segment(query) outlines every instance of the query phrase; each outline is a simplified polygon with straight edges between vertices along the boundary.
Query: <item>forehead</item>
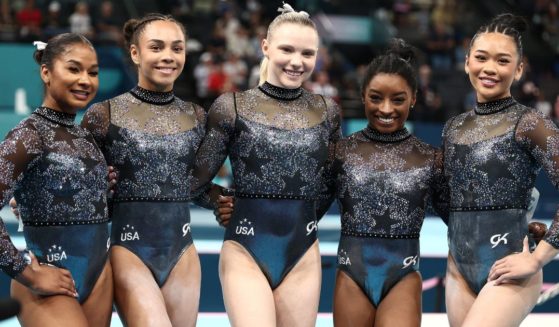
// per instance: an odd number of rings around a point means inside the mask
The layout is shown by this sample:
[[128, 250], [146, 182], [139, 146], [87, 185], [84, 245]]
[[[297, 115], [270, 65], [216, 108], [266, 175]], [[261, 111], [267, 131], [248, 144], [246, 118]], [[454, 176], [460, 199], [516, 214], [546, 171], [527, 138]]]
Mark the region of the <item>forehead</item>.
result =
[[139, 40], [149, 40], [154, 39], [173, 42], [179, 40], [185, 41], [185, 36], [182, 30], [177, 23], [170, 21], [164, 21], [160, 20], [158, 21], [154, 21], [146, 25], [141, 34]]
[[306, 47], [315, 49], [318, 48], [318, 43], [319, 41], [317, 31], [311, 27], [299, 24], [293, 23], [284, 23], [279, 25], [274, 29], [272, 33], [270, 42], [281, 43], [289, 43], [301, 45], [305, 45]]
[[66, 46], [65, 51], [60, 54], [57, 59], [65, 62], [68, 61], [75, 61], [83, 63], [81, 64], [93, 65], [97, 65], [97, 57], [96, 53], [92, 47], [86, 44], [80, 43], [70, 44], [70, 45]]
[[493, 33], [483, 33], [478, 36], [475, 40], [471, 47], [471, 51], [485, 51], [491, 53], [504, 53], [512, 55], [517, 55], [517, 46], [515, 41], [513, 37], [500, 33], [491, 32]]
[[397, 74], [378, 73], [370, 80], [367, 89], [372, 90], [383, 92], [395, 93], [399, 93], [404, 92], [411, 93], [411, 88], [403, 77]]

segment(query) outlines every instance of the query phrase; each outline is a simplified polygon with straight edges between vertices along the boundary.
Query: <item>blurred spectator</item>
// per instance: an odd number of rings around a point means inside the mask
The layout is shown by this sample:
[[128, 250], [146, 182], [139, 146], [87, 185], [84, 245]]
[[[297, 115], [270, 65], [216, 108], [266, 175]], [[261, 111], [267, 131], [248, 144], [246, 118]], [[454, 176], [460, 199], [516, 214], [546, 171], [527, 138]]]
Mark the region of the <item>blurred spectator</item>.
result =
[[435, 22], [432, 26], [427, 41], [427, 48], [429, 56], [430, 56], [431, 64], [434, 70], [447, 71], [451, 69], [452, 65], [452, 59], [454, 44], [454, 37], [450, 31], [450, 27], [441, 22]]
[[89, 7], [87, 3], [83, 1], [81, 1], [76, 4], [74, 12], [69, 16], [70, 30], [71, 32], [81, 34], [89, 38], [92, 38], [94, 34], [91, 21], [91, 17], [89, 13]]
[[121, 44], [123, 36], [122, 36], [120, 24], [119, 20], [115, 17], [114, 13], [113, 2], [105, 0], [101, 4], [99, 10], [99, 15], [96, 20], [96, 24], [95, 24], [97, 33], [96, 37], [97, 41], [101, 42], [110, 43], [114, 43]]
[[209, 91], [208, 87], [210, 74], [213, 68], [213, 61], [211, 53], [205, 52], [200, 56], [198, 64], [194, 67], [193, 75], [196, 81], [196, 85], [197, 95], [200, 100], [200, 104], [205, 108], [209, 108], [209, 105], [211, 105], [211, 100], [209, 96]]
[[410, 114], [411, 115], [410, 119], [418, 121], [437, 121], [441, 122], [445, 119], [443, 110], [442, 109], [442, 100], [437, 88], [432, 79], [432, 70], [430, 66], [426, 64], [422, 64], [418, 70], [418, 88], [416, 104]]
[[7, 41], [12, 41], [17, 39], [17, 28], [13, 19], [9, 0], [0, 0], [0, 40]]
[[236, 53], [232, 52], [227, 55], [227, 58], [223, 65], [223, 71], [227, 76], [229, 81], [233, 83], [236, 89], [245, 89], [247, 82], [248, 68], [245, 62], [236, 54]]
[[251, 47], [248, 30], [242, 25], [238, 24], [235, 28], [233, 36], [227, 38], [227, 52], [231, 53], [241, 57], [252, 58], [255, 54], [252, 47]]
[[551, 44], [554, 48], [556, 52], [559, 52], [559, 11], [558, 5], [555, 1], [551, 1], [548, 5], [545, 13], [542, 18], [543, 34], [543, 38]]
[[318, 71], [315, 75], [315, 81], [309, 84], [309, 88], [313, 93], [322, 95], [334, 99], [335, 101], [339, 101], [338, 93], [338, 89], [330, 83], [330, 77], [326, 71]]
[[64, 26], [65, 27], [61, 26], [60, 22], [62, 21], [60, 13], [61, 6], [58, 1], [52, 1], [49, 5], [44, 27], [43, 26], [43, 31], [44, 39], [48, 40], [49, 39], [54, 36], [69, 31], [68, 27]]
[[219, 58], [215, 58], [213, 66], [208, 77], [208, 95], [213, 98], [215, 98], [221, 94], [226, 92], [235, 91], [234, 85], [229, 79], [223, 68], [223, 59]]
[[41, 35], [41, 30], [42, 14], [40, 10], [35, 7], [35, 0], [26, 0], [24, 6], [21, 10], [16, 13], [16, 19], [20, 29], [19, 35], [22, 40], [32, 40], [39, 39]]

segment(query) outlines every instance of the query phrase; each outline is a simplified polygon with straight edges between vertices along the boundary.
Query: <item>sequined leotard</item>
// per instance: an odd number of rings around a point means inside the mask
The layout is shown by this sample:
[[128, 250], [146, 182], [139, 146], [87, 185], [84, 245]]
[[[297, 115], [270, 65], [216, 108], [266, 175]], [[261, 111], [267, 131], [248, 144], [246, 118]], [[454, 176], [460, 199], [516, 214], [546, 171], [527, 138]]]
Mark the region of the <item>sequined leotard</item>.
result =
[[[109, 234], [106, 196], [107, 186], [107, 165], [91, 134], [86, 130], [74, 124], [75, 115], [67, 114], [40, 106], [30, 117], [25, 119], [9, 132], [6, 138], [0, 145], [0, 207], [6, 204], [13, 195], [15, 197], [24, 227], [24, 236], [27, 247], [40, 261], [68, 269], [75, 281], [80, 303], [83, 303], [89, 296], [106, 263]], [[14, 246], [10, 239], [4, 224], [0, 222], [0, 268], [12, 277], [18, 276], [28, 265], [23, 255]]]
[[82, 124], [91, 131], [100, 145], [108, 164], [114, 166], [118, 174], [118, 182], [111, 206], [112, 230], [112, 244], [125, 247], [136, 255], [149, 267], [159, 286], [163, 285], [181, 256], [192, 243], [189, 207], [191, 180], [191, 173], [194, 163], [195, 154], [204, 134], [205, 112], [201, 107], [176, 98], [172, 92], [161, 93], [149, 91], [136, 86], [129, 92], [93, 106], [87, 111]]
[[232, 162], [235, 190], [235, 209], [225, 234], [225, 240], [235, 240], [247, 249], [268, 279], [271, 287], [275, 289], [316, 239], [316, 224], [315, 203], [323, 185], [323, 174], [330, 147], [340, 136], [338, 107], [330, 101], [301, 89], [282, 89], [266, 83], [258, 88], [235, 94], [225, 94], [216, 100], [209, 112], [206, 137], [200, 147], [193, 176], [198, 190], [205, 191], [228, 154]]
[[[511, 253], [522, 251], [523, 238], [527, 235], [527, 210], [538, 171], [542, 166], [554, 185], [559, 188], [559, 131], [550, 119], [533, 109], [520, 105], [511, 97], [488, 103], [478, 103], [475, 110], [459, 115], [448, 122], [443, 133], [445, 164], [445, 174], [449, 182], [450, 192], [449, 242], [450, 254], [455, 261], [458, 269], [467, 282], [472, 291], [478, 294], [486, 282], [490, 268], [495, 261]], [[559, 249], [559, 216], [556, 216], [544, 240]]]
[[[400, 281], [403, 277], [419, 268], [419, 234], [424, 218], [427, 203], [431, 203], [439, 215], [446, 217], [448, 203], [446, 199], [447, 191], [442, 171], [443, 164], [441, 151], [424, 143], [409, 133], [407, 129], [385, 134], [368, 127], [338, 142], [332, 168], [334, 176], [330, 189], [334, 188], [340, 205], [342, 232], [338, 252], [338, 269], [344, 272], [357, 283], [376, 308], [392, 287]], [[322, 209], [327, 207], [329, 203], [322, 203]]]

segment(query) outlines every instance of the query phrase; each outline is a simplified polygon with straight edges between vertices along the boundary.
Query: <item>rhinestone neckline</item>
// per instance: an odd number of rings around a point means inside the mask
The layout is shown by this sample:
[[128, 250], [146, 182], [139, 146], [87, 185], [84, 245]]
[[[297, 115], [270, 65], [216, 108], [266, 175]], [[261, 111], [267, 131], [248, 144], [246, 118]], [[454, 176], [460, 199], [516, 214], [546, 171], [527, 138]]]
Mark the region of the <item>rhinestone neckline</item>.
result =
[[175, 96], [173, 91], [165, 92], [160, 92], [148, 90], [143, 88], [139, 86], [135, 86], [130, 92], [134, 97], [144, 102], [157, 105], [165, 105], [170, 103], [174, 101]]
[[487, 115], [499, 112], [515, 104], [516, 100], [511, 97], [508, 97], [500, 99], [483, 103], [477, 102], [474, 110], [476, 114], [483, 115]]
[[267, 82], [265, 82], [258, 87], [263, 93], [273, 98], [278, 100], [291, 101], [296, 99], [300, 97], [303, 92], [303, 88], [301, 87], [294, 89], [289, 89], [275, 86]]
[[71, 114], [55, 110], [47, 107], [41, 106], [36, 109], [33, 113], [46, 119], [52, 122], [68, 127], [73, 127], [75, 124], [75, 120], [76, 114]]
[[369, 139], [374, 141], [383, 142], [389, 143], [402, 141], [410, 137], [411, 133], [405, 127], [397, 131], [390, 133], [382, 133], [371, 127], [367, 126], [366, 128], [362, 130], [363, 135]]

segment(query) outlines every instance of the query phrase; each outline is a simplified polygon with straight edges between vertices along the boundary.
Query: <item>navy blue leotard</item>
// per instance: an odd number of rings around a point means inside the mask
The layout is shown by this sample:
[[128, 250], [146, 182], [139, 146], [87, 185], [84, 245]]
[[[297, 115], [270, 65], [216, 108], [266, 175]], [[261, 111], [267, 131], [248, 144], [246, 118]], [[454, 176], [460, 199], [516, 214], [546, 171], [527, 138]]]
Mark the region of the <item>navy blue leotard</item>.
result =
[[[107, 166], [102, 154], [90, 133], [74, 123], [75, 116], [40, 107], [29, 118], [25, 119], [9, 132], [6, 138], [0, 145], [0, 207], [7, 203], [11, 196], [15, 197], [24, 227], [24, 233], [27, 249], [35, 255], [40, 262], [68, 269], [75, 281], [80, 303], [87, 299], [104, 267], [107, 259], [108, 240], [109, 236], [107, 202]], [[12, 277], [18, 276], [25, 268], [27, 263], [23, 256], [13, 245], [3, 223], [0, 223], [0, 268]]]
[[[445, 127], [443, 134], [445, 165], [445, 174], [449, 182], [450, 192], [450, 211], [448, 235], [450, 254], [456, 263], [458, 269], [474, 293], [478, 294], [486, 282], [490, 268], [495, 261], [511, 253], [522, 251], [522, 242], [528, 231], [528, 208], [537, 174], [542, 166], [555, 186], [559, 187], [559, 131], [552, 121], [533, 109], [520, 105], [511, 97], [487, 103], [478, 103], [475, 110], [462, 114], [450, 120]], [[544, 240], [559, 249], [559, 216], [556, 217]]]
[[[442, 172], [442, 158], [440, 150], [424, 143], [410, 134], [405, 128], [396, 132], [384, 134], [368, 127], [338, 142], [331, 170], [334, 176], [331, 187], [331, 194], [336, 194], [340, 205], [342, 231], [338, 251], [338, 268], [354, 280], [376, 308], [393, 286], [410, 273], [419, 270], [419, 234], [425, 215], [427, 204], [432, 203], [440, 215], [446, 217], [447, 202], [445, 198], [448, 193]], [[322, 212], [329, 203], [321, 203]]]
[[338, 107], [332, 102], [302, 89], [282, 89], [266, 83], [260, 87], [236, 94], [228, 93], [219, 97], [209, 111], [207, 132], [198, 154], [193, 175], [198, 192], [204, 192], [210, 187], [209, 183], [229, 154], [232, 163], [235, 191], [235, 209], [225, 234], [225, 240], [237, 241], [250, 253], [267, 278], [272, 289], [276, 288], [291, 269], [316, 240], [316, 227], [315, 204], [323, 184], [324, 170], [330, 147], [340, 136]]
[[204, 135], [206, 114], [202, 108], [189, 102], [182, 101], [174, 96], [173, 92], [154, 92], [143, 89], [137, 86], [129, 92], [93, 106], [88, 110], [84, 118], [83, 125], [92, 131], [102, 150], [109, 165], [114, 166], [118, 174], [118, 180], [115, 193], [110, 204], [112, 223], [111, 239], [113, 245], [125, 247], [140, 258], [151, 271], [160, 287], [164, 284], [172, 270], [182, 255], [192, 243], [189, 206], [191, 183], [191, 172], [194, 165], [195, 154]]

